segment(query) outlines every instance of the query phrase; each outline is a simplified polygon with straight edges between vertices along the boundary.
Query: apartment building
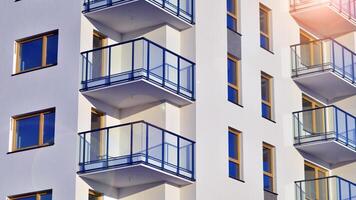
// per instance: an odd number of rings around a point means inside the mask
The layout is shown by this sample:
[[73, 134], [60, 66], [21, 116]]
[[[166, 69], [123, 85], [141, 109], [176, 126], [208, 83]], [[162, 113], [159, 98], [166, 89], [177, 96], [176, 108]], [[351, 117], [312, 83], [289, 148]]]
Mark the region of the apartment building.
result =
[[8, 0], [0, 2], [0, 100], [2, 107], [0, 114], [0, 199], [13, 200], [214, 200], [221, 199], [270, 200], [356, 200], [356, 6], [354, 0], [119, 0]]

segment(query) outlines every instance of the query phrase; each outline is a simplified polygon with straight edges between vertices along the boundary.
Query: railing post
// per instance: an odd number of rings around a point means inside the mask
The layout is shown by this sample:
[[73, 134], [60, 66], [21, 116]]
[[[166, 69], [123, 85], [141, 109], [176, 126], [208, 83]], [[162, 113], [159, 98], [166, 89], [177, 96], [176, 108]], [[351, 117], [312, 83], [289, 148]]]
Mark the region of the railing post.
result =
[[325, 139], [325, 140], [329, 139], [326, 137], [328, 137], [327, 132], [327, 120], [326, 119], [327, 115], [326, 110], [328, 107], [324, 107], [323, 109], [323, 113], [324, 117], [323, 116], [324, 120], [324, 125]]
[[320, 43], [321, 45], [321, 63], [322, 71], [324, 71], [324, 43], [321, 39]]
[[134, 80], [134, 75], [135, 61], [134, 62], [135, 58], [134, 60], [135, 52], [135, 48], [134, 43], [135, 43], [133, 40], [132, 45], [132, 64], [131, 75], [131, 79]]
[[342, 68], [343, 72], [342, 70], [342, 77], [345, 78], [345, 66], [344, 53], [344, 47], [342, 47], [342, 66], [343, 64]]
[[107, 0], [107, 5], [110, 6], [112, 5], [112, 0]]
[[111, 83], [111, 47], [109, 47], [108, 54], [109, 54], [108, 57], [108, 66], [107, 81], [107, 85], [110, 85]]
[[339, 177], [335, 177], [338, 179], [338, 193], [339, 193], [338, 198], [339, 200], [343, 200], [341, 198], [341, 181]]
[[85, 3], [86, 9], [85, 7], [86, 12], [89, 12], [90, 10], [90, 0], [87, 0], [86, 5]]
[[150, 43], [151, 42], [147, 41], [147, 69], [146, 74], [147, 80], [149, 80], [150, 72]]
[[353, 84], [355, 81], [355, 76], [354, 72], [355, 74], [354, 69], [355, 65], [354, 64], [354, 56], [355, 56], [352, 52], [351, 55], [352, 62], [351, 67], [351, 72], [352, 78], [351, 76], [352, 82]]
[[145, 162], [148, 163], [148, 158], [149, 150], [148, 152], [149, 146], [148, 148], [149, 144], [149, 129], [148, 131], [149, 127], [147, 123], [146, 124], [146, 150], [145, 148], [146, 153], [145, 158]]
[[330, 42], [332, 43], [332, 56], [333, 62], [332, 63], [333, 71], [335, 71], [335, 46], [334, 41]]
[[297, 50], [297, 46], [294, 46], [294, 50], [295, 62], [295, 69], [296, 77], [298, 77], [298, 59]]
[[180, 92], [180, 79], [181, 77], [180, 72], [181, 74], [180, 66], [181, 68], [180, 63], [180, 57], [178, 57], [178, 63], [177, 74], [178, 72], [177, 76], [178, 74], [177, 81], [177, 94], [181, 93]]
[[130, 127], [130, 162], [132, 165], [133, 161], [133, 125], [131, 122]]
[[89, 73], [88, 75], [89, 71], [89, 68], [88, 70], [89, 66], [89, 54], [87, 51], [86, 55], [85, 60], [86, 58], [85, 74], [85, 78], [84, 89], [87, 90], [88, 88], [88, 79]]
[[349, 199], [351, 200], [353, 200], [351, 199], [355, 197], [352, 197], [352, 193], [351, 190], [352, 192], [351, 188], [351, 184], [349, 181], [348, 183], [349, 189], [348, 187], [349, 191]]
[[177, 139], [177, 174], [181, 173], [179, 172], [180, 170], [180, 140], [178, 136]]
[[192, 76], [191, 80], [188, 81], [191, 81], [192, 89], [192, 99], [193, 99], [197, 98], [195, 96], [195, 64], [193, 64], [192, 67]]
[[85, 164], [86, 150], [86, 132], [83, 137], [83, 141], [84, 139], [83, 144], [83, 155], [82, 160], [83, 158], [82, 162], [81, 171], [85, 171]]
[[333, 107], [335, 114], [335, 125], [336, 131], [335, 129], [336, 133], [335, 132], [336, 135], [336, 140], [337, 142], [339, 137], [338, 124], [338, 111], [336, 107]]
[[300, 120], [299, 113], [297, 113], [297, 130], [298, 134], [297, 132], [298, 139], [298, 143], [300, 146], [301, 143], [301, 139], [300, 141], [301, 136], [300, 129]]
[[192, 178], [196, 177], [195, 176], [195, 143], [192, 142], [192, 158], [191, 156], [192, 162]]
[[349, 135], [348, 126], [348, 117], [346, 111], [345, 113], [345, 124], [346, 134], [345, 132], [346, 136], [346, 146], [350, 145], [349, 144], [349, 137], [348, 133]]
[[327, 200], [330, 200], [330, 196], [329, 187], [329, 178], [325, 179], [327, 180], [327, 192], [326, 190], [327, 194]]
[[165, 8], [166, 0], [162, 0], [162, 7]]
[[162, 131], [162, 159], [161, 168], [164, 169], [165, 157], [165, 146], [164, 148], [165, 142], [165, 133], [163, 129]]
[[177, 0], [177, 16], [180, 16], [180, 0]]
[[106, 131], [106, 166], [108, 169], [109, 165], [109, 127]]
[[166, 69], [166, 51], [167, 50], [163, 49], [163, 63], [162, 67], [163, 67], [162, 71], [163, 77], [162, 82], [162, 86], [165, 87], [165, 83]]
[[191, 23], [194, 23], [194, 14], [195, 16], [194, 7], [194, 0], [190, 0], [191, 2]]

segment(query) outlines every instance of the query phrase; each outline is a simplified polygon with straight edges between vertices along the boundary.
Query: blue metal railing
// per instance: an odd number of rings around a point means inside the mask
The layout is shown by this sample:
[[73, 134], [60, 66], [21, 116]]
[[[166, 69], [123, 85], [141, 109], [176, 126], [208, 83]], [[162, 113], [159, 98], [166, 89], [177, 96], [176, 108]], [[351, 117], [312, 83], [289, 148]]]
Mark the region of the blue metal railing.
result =
[[85, 91], [140, 79], [145, 79], [151, 82], [175, 93], [191, 100], [195, 100], [195, 88], [194, 84], [195, 76], [195, 64], [173, 52], [155, 43], [144, 38], [138, 38], [133, 40], [88, 51], [82, 52], [82, 67], [83, 71], [82, 78], [82, 91]]
[[331, 176], [329, 177], [325, 177], [316, 179], [296, 181], [296, 200], [356, 200], [356, 184], [352, 182], [337, 176]]
[[79, 173], [83, 173], [95, 171], [105, 170], [109, 168], [118, 168], [124, 166], [140, 164], [144, 164], [164, 171], [190, 180], [195, 180], [194, 167], [195, 160], [194, 155], [195, 142], [186, 138], [160, 128], [144, 121], [139, 121], [130, 123], [79, 133], [80, 139], [80, 154]]
[[351, 20], [356, 21], [356, 5], [355, 0], [326, 0], [322, 1], [308, 0], [290, 0], [290, 7], [292, 11], [298, 10], [299, 8], [303, 8], [302, 9], [307, 7], [318, 6], [318, 5], [327, 3], [331, 6], [336, 10], [346, 17]]
[[333, 105], [323, 107], [295, 112], [293, 113], [294, 131], [294, 141], [296, 145], [312, 142], [332, 139], [356, 151], [356, 117]]
[[[189, 23], [193, 24], [194, 22], [194, 0], [146, 0], [162, 8], [168, 12], [176, 16]], [[84, 8], [83, 13], [87, 13], [93, 11], [99, 10], [105, 8], [115, 5], [125, 4], [128, 3], [136, 1], [134, 0], [84, 0], [84, 5], [83, 3]]]
[[307, 74], [321, 72], [328, 70], [332, 70], [336, 74], [354, 85], [356, 81], [356, 54], [352, 51], [336, 41], [332, 39], [323, 39], [321, 40], [317, 40], [306, 43], [297, 44], [291, 46], [291, 52], [292, 76], [296, 77]]

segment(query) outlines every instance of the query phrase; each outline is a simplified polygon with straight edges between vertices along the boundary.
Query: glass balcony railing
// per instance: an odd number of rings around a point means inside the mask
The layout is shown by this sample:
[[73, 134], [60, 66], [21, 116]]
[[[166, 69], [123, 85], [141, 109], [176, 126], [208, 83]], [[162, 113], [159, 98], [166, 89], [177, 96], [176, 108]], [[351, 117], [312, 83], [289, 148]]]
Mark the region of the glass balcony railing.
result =
[[82, 53], [82, 66], [83, 70], [82, 79], [82, 91], [100, 88], [140, 79], [145, 79], [157, 85], [162, 87], [190, 100], [194, 100], [195, 94], [194, 85], [195, 67], [194, 63], [174, 53], [155, 43], [144, 38], [137, 39], [88, 51]]
[[292, 71], [292, 76], [295, 77], [302, 75], [330, 70], [337, 74], [346, 80], [354, 84], [356, 79], [356, 54], [352, 51], [342, 45], [334, 40], [330, 39], [323, 39], [301, 44], [293, 45], [291, 47]]
[[320, 4], [327, 3], [331, 6], [337, 11], [339, 12], [346, 17], [354, 21], [356, 21], [356, 5], [355, 0], [290, 0], [290, 4], [291, 10], [298, 10], [298, 7], [303, 7], [301, 8], [316, 6]]
[[300, 144], [318, 141], [328, 140], [332, 139], [352, 149], [356, 150], [356, 118], [350, 114], [340, 109], [335, 106], [328, 106], [296, 112], [293, 113], [294, 129], [294, 136], [295, 144]]
[[142, 121], [115, 126], [79, 133], [80, 139], [80, 168], [79, 173], [84, 173], [92, 171], [97, 171], [138, 164], [143, 164], [190, 180], [194, 180], [194, 154], [195, 142], [175, 134], [143, 121]]
[[[192, 0], [146, 0], [162, 8], [166, 11], [172, 14], [189, 23], [194, 23], [193, 11], [194, 9], [194, 1]], [[134, 0], [84, 0], [84, 8], [83, 12], [86, 13], [98, 10], [116, 5], [125, 4], [136, 1]]]
[[316, 179], [299, 181], [295, 181], [296, 187], [296, 199], [299, 200], [356, 200], [356, 184], [337, 176], [332, 176], [330, 177], [325, 177]]

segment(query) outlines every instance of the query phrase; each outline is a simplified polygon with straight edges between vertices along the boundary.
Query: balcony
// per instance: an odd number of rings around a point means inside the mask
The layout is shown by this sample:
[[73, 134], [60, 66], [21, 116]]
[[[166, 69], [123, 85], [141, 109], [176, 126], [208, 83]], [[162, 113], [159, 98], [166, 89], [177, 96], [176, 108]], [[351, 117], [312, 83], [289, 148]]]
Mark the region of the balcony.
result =
[[295, 181], [296, 187], [296, 200], [352, 200], [356, 199], [356, 184], [337, 176], [332, 176], [330, 177], [325, 177], [316, 179], [299, 181]]
[[150, 103], [166, 101], [178, 106], [184, 106], [190, 104], [194, 101], [194, 71], [195, 64], [188, 60], [144, 38], [138, 39], [88, 51], [82, 53], [83, 64], [82, 87], [81, 92], [86, 96], [99, 100], [107, 104], [121, 109]]
[[327, 37], [336, 37], [356, 30], [356, 9], [355, 0], [290, 0], [290, 12], [300, 26], [312, 33], [322, 38]]
[[356, 118], [350, 114], [334, 106], [327, 106], [314, 109], [305, 110], [293, 113], [294, 127], [294, 142], [295, 146], [303, 155], [316, 162], [323, 162], [318, 164], [328, 163], [328, 168], [333, 168], [347, 164], [356, 161]]
[[195, 142], [143, 121], [131, 123], [80, 133], [80, 165], [79, 175], [85, 179], [89, 179], [98, 182], [107, 184], [110, 183], [112, 187], [121, 188], [157, 182], [167, 182], [174, 185], [183, 186], [190, 184], [194, 182], [194, 154]]
[[314, 96], [322, 100], [328, 104], [338, 101], [356, 94], [356, 54], [334, 40], [328, 39], [324, 39], [301, 44], [293, 45], [291, 47], [292, 77], [301, 89]]
[[87, 17], [111, 28], [121, 33], [127, 33], [143, 29], [145, 28], [157, 26], [163, 24], [168, 24], [179, 30], [184, 30], [191, 27], [194, 22], [194, 17], [193, 13], [194, 9], [194, 0], [85, 0], [84, 4], [83, 13]]

